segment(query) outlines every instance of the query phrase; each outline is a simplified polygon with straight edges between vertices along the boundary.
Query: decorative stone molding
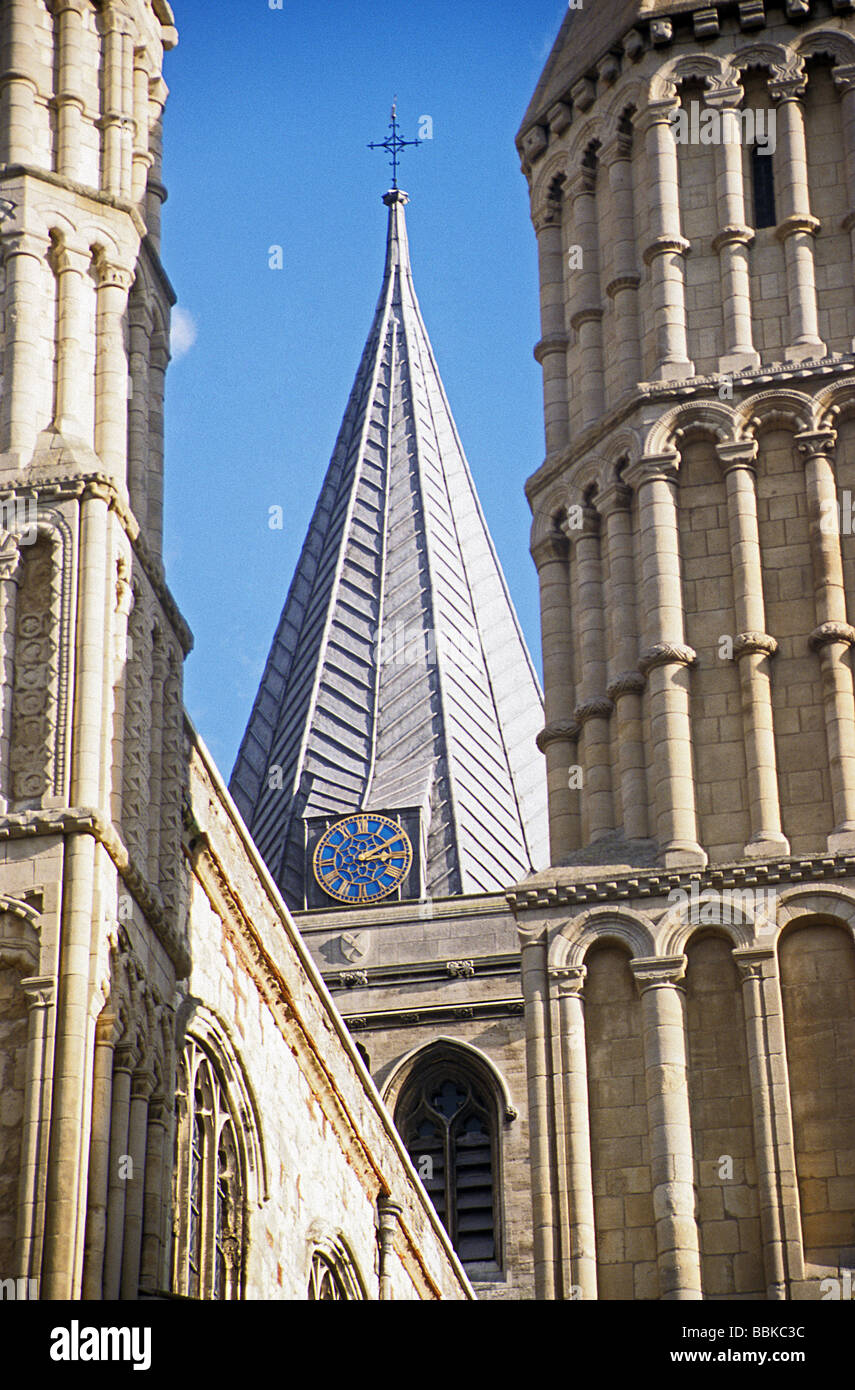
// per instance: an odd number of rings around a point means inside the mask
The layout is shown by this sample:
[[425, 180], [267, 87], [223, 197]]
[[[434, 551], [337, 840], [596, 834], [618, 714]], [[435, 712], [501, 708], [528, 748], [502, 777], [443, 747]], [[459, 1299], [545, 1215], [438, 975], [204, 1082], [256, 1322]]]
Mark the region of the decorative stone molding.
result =
[[732, 244], [751, 245], [755, 238], [754, 230], [746, 225], [734, 225], [725, 226], [712, 240], [712, 249], [715, 253], [719, 252], [723, 246]]
[[449, 975], [453, 977], [469, 978], [473, 976], [475, 972], [473, 959], [463, 959], [461, 960], [453, 960], [446, 962], [446, 969]]
[[719, 32], [719, 20], [718, 13], [715, 7], [708, 7], [694, 11], [694, 36], [699, 39], [716, 37]]
[[645, 677], [654, 667], [671, 664], [692, 665], [697, 659], [697, 653], [689, 645], [663, 642], [654, 645], [647, 649], [639, 658], [639, 670]]
[[554, 333], [545, 336], [538, 341], [533, 350], [533, 355], [540, 366], [548, 356], [555, 353], [562, 353], [566, 351], [569, 341], [566, 334]]
[[787, 218], [778, 225], [775, 230], [775, 237], [781, 241], [796, 233], [803, 233], [815, 236], [822, 226], [818, 218], [808, 214], [797, 214]]
[[548, 722], [536, 737], [536, 744], [541, 753], [545, 753], [547, 747], [550, 743], [558, 741], [577, 741], [580, 734], [580, 726], [575, 720], [563, 719]]
[[570, 320], [570, 326], [575, 332], [583, 324], [587, 322], [598, 322], [602, 320], [603, 316], [603, 311], [601, 307], [588, 306], [577, 310], [572, 316]]
[[584, 985], [587, 973], [587, 967], [583, 964], [575, 966], [550, 967], [549, 976], [554, 983], [558, 994], [568, 996], [582, 996], [584, 992]]
[[687, 965], [687, 957], [682, 955], [635, 959], [631, 960], [629, 964], [640, 993], [644, 993], [647, 989], [674, 986], [684, 978]]
[[637, 290], [641, 282], [641, 276], [633, 273], [618, 276], [608, 282], [605, 288], [605, 292], [608, 297], [612, 299], [619, 293], [624, 290]]
[[627, 671], [618, 674], [608, 685], [606, 691], [608, 699], [614, 703], [622, 695], [630, 693], [640, 694], [644, 691], [646, 683], [643, 675], [638, 671]]
[[778, 652], [778, 644], [775, 638], [766, 633], [749, 631], [741, 633], [734, 639], [733, 654], [735, 661], [748, 653], [761, 653], [772, 657]]
[[[806, 92], [807, 80], [803, 60], [795, 57], [792, 62], [785, 67], [773, 68], [772, 73], [768, 81], [768, 91], [773, 101], [777, 104], [788, 101], [799, 100]], [[788, 0], [788, 7], [792, 1]]]
[[346, 988], [363, 987], [368, 985], [368, 977], [366, 971], [350, 971], [342, 972], [339, 977], [341, 985]]
[[755, 468], [759, 447], [757, 439], [729, 441], [717, 443], [716, 448], [716, 453], [723, 466], [725, 474], [733, 468]]
[[568, 552], [567, 540], [562, 531], [552, 531], [543, 536], [531, 545], [531, 553], [538, 571], [544, 564], [566, 560]]
[[650, 265], [658, 256], [669, 253], [676, 254], [686, 254], [691, 248], [691, 243], [685, 238], [681, 236], [674, 236], [664, 235], [658, 237], [645, 248], [642, 255], [645, 265]]
[[0, 537], [0, 581], [19, 584], [21, 575], [21, 553], [17, 539], [11, 533], [3, 533]]
[[764, 0], [740, 0], [739, 7], [739, 17], [740, 27], [746, 31], [764, 27], [766, 23]]
[[823, 430], [805, 431], [795, 435], [794, 440], [799, 453], [805, 460], [817, 456], [827, 456], [833, 452], [837, 439], [837, 431], [832, 429]]
[[574, 710], [574, 718], [580, 730], [588, 720], [598, 718], [609, 719], [615, 707], [610, 699], [600, 697], [578, 704]]
[[827, 645], [835, 643], [855, 644], [855, 627], [843, 622], [828, 621], [817, 627], [810, 635], [808, 639], [808, 644], [811, 650], [817, 650]]

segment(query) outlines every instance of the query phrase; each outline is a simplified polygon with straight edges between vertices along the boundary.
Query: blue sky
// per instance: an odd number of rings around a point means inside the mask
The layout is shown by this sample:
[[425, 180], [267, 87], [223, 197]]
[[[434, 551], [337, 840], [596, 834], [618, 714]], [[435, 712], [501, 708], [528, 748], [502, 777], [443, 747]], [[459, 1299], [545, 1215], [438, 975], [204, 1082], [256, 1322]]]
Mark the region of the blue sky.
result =
[[[386, 215], [381, 199], [390, 177], [386, 153], [365, 146], [385, 137], [393, 94], [404, 137], [413, 138], [423, 115], [432, 119], [433, 139], [403, 154], [400, 184], [409, 191], [408, 228], [417, 294], [480, 497], [535, 663], [540, 664], [536, 573], [527, 551], [530, 516], [522, 485], [543, 457], [541, 378], [530, 351], [539, 334], [536, 245], [513, 137], [564, 15], [564, 0], [419, 0], [283, 0], [282, 10], [263, 0], [173, 0], [181, 42], [165, 61], [169, 94], [165, 134], [164, 264], [179, 296], [174, 355], [167, 378], [165, 561], [168, 581], [196, 637], [185, 675], [186, 706], [225, 775], [229, 776], [372, 318], [382, 276]], [[284, 508], [283, 529], [267, 525], [272, 506]], [[270, 269], [269, 247], [282, 246], [282, 270]]]

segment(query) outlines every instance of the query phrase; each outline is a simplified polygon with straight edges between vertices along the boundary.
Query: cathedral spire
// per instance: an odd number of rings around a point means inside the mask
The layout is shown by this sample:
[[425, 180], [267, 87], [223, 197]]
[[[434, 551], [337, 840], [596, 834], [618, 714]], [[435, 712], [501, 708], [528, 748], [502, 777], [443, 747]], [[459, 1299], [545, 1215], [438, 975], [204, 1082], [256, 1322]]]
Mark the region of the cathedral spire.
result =
[[408, 882], [404, 896], [498, 890], [545, 863], [545, 790], [534, 741], [543, 719], [540, 691], [484, 519], [423, 322], [412, 281], [404, 209], [408, 195], [395, 187], [384, 195], [388, 218], [385, 272], [375, 315], [337, 441], [290, 589], [232, 777], [232, 792], [287, 901], [297, 908], [314, 901], [307, 845], [318, 819], [368, 810], [418, 818], [419, 883]]

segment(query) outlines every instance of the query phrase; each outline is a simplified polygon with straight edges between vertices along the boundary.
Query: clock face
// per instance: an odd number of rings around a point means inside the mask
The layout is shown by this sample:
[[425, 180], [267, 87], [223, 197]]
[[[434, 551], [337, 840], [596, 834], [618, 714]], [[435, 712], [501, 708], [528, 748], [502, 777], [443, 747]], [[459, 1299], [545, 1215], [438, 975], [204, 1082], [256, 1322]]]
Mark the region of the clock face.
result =
[[326, 831], [315, 848], [313, 859], [314, 876], [326, 893], [341, 902], [349, 904], [369, 903], [384, 898], [397, 889], [410, 870], [413, 852], [410, 840], [400, 825], [385, 816], [368, 813], [358, 813], [337, 822]]

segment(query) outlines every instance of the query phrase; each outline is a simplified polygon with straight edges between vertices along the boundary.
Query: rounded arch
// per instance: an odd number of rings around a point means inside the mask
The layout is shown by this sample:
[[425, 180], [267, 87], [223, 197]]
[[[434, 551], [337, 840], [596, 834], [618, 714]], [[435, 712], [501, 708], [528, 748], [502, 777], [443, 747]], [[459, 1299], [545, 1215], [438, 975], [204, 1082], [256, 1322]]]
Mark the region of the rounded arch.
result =
[[684, 891], [684, 897], [665, 912], [658, 925], [659, 953], [663, 955], [675, 955], [684, 954], [689, 942], [700, 932], [711, 931], [730, 940], [734, 948], [752, 945], [757, 935], [767, 931], [768, 911], [765, 901], [759, 906], [749, 900], [757, 896], [754, 889], [736, 890], [716, 890], [710, 888], [698, 891], [697, 897]]
[[[602, 456], [604, 469], [609, 470], [617, 467], [624, 459], [631, 465], [641, 457], [643, 451], [640, 433], [635, 428], [627, 425], [622, 427], [609, 436], [606, 448]], [[608, 470], [604, 474], [604, 483], [610, 480]]]
[[797, 432], [814, 429], [815, 425], [815, 412], [813, 399], [802, 392], [783, 389], [773, 389], [751, 395], [736, 408], [736, 424], [740, 434], [755, 437], [766, 428], [782, 427]]
[[647, 98], [650, 103], [676, 98], [679, 83], [691, 78], [700, 78], [708, 86], [731, 86], [739, 83], [739, 75], [727, 60], [710, 53], [694, 52], [669, 59], [651, 76], [647, 91]]
[[645, 958], [655, 954], [655, 933], [652, 920], [645, 914], [627, 908], [602, 905], [591, 909], [563, 924], [559, 933], [552, 942], [549, 953], [549, 971], [580, 966], [593, 945], [609, 941], [627, 948], [632, 958]]
[[576, 172], [587, 149], [592, 142], [597, 142], [599, 149], [603, 146], [609, 134], [603, 112], [594, 111], [573, 124], [567, 151], [567, 167], [571, 174]]
[[533, 217], [542, 212], [554, 199], [553, 189], [556, 179], [566, 180], [568, 172], [568, 159], [566, 150], [562, 149], [550, 155], [548, 159], [542, 166], [538, 165], [531, 191], [531, 207]]
[[662, 414], [651, 427], [644, 442], [643, 455], [659, 454], [674, 446], [678, 435], [691, 429], [709, 436], [719, 441], [739, 438], [737, 415], [732, 408], [722, 402], [706, 401], [702, 402], [687, 402], [676, 406]]
[[533, 553], [537, 546], [556, 530], [559, 529], [572, 500], [569, 489], [565, 483], [561, 483], [550, 491], [544, 500], [540, 502], [534, 514], [530, 534], [530, 548]]
[[757, 41], [740, 48], [729, 55], [727, 61], [730, 66], [741, 74], [750, 69], [765, 69], [769, 71], [793, 67], [793, 50], [787, 46], [765, 41]]
[[779, 943], [782, 936], [801, 924], [810, 925], [808, 919], [819, 919], [827, 924], [847, 927], [855, 940], [855, 891], [834, 885], [799, 886], [784, 891], [779, 898], [775, 944]]
[[25, 903], [9, 896], [0, 896], [0, 968], [13, 965], [32, 975], [38, 973], [40, 956], [40, 912]]
[[855, 413], [855, 382], [844, 380], [831, 383], [818, 391], [814, 399], [816, 424], [818, 428], [834, 428], [839, 421], [847, 418]]
[[855, 63], [855, 39], [845, 31], [820, 28], [812, 30], [797, 37], [792, 44], [792, 51], [803, 57], [828, 56], [834, 63], [847, 64]]
[[518, 1111], [513, 1102], [509, 1086], [501, 1071], [487, 1054], [472, 1044], [449, 1036], [441, 1036], [426, 1044], [421, 1044], [412, 1049], [395, 1064], [383, 1087], [382, 1098], [392, 1112], [409, 1077], [417, 1067], [437, 1061], [454, 1054], [481, 1073], [487, 1084], [500, 1099], [504, 1119], [509, 1122], [518, 1117]]
[[622, 119], [627, 116], [631, 121], [646, 100], [646, 84], [642, 78], [635, 75], [627, 81], [619, 83], [603, 108], [602, 117], [604, 133], [604, 143], [609, 143], [619, 133]]

